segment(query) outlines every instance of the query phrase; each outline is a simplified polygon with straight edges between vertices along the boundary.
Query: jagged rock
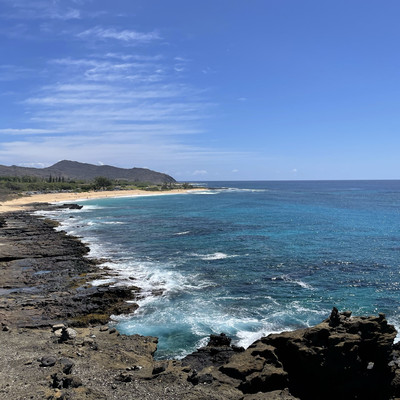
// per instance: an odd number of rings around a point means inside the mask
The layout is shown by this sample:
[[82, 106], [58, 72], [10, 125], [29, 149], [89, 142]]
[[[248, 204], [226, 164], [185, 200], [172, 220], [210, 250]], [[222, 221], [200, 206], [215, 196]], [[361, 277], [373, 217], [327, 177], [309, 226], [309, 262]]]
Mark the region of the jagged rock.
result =
[[58, 340], [61, 342], [62, 342], [75, 339], [77, 335], [77, 333], [74, 329], [70, 328], [65, 328], [65, 326], [62, 330], [60, 339]]
[[65, 376], [63, 379], [63, 384], [64, 388], [76, 388], [82, 386], [82, 381], [79, 377], [75, 376]]
[[213, 375], [208, 373], [204, 374], [198, 374], [195, 372], [194, 372], [188, 377], [188, 381], [194, 384], [194, 385], [203, 384], [211, 384], [213, 381], [214, 380]]
[[239, 385], [239, 389], [244, 393], [256, 393], [260, 391], [270, 392], [279, 389], [286, 388], [288, 385], [288, 373], [284, 371], [282, 367], [277, 367], [273, 365], [269, 364], [265, 364], [261, 372], [256, 372], [247, 376], [246, 377], [244, 382]]
[[243, 397], [243, 400], [299, 400], [298, 398], [293, 396], [289, 393], [288, 389], [283, 389], [285, 390], [279, 390], [266, 393], [261, 392], [254, 394], [247, 395]]
[[235, 379], [239, 380], [237, 387], [244, 393], [256, 393], [260, 391], [267, 392], [288, 387], [288, 375], [279, 361], [275, 353], [275, 349], [271, 346], [263, 346], [256, 342], [244, 352], [233, 356], [229, 362], [219, 368], [221, 372]]
[[334, 306], [330, 316], [328, 320], [331, 327], [335, 327], [339, 325], [340, 323], [340, 315], [338, 309], [335, 307]]
[[315, 327], [271, 335], [258, 340], [243, 353], [233, 356], [229, 362], [219, 368], [220, 372], [240, 381], [239, 388], [243, 393], [267, 392], [288, 387], [291, 394], [302, 399], [386, 399], [390, 397], [391, 386], [396, 387], [397, 383], [392, 381], [393, 372], [388, 364], [396, 332], [393, 326], [389, 325], [382, 314], [377, 317], [351, 317], [351, 312], [341, 313], [334, 309], [329, 318]]
[[167, 365], [164, 363], [154, 367], [152, 373], [154, 375], [159, 374], [163, 372], [167, 369]]
[[67, 358], [62, 358], [60, 361], [60, 362], [62, 366], [63, 373], [68, 375], [69, 374], [71, 373], [72, 369], [74, 366], [75, 365], [73, 361]]
[[133, 381], [134, 378], [133, 377], [131, 374], [125, 372], [121, 372], [116, 378], [115, 376], [115, 380], [122, 382], [129, 382]]
[[240, 347], [230, 345], [231, 339], [223, 333], [219, 335], [211, 335], [207, 346], [201, 348], [185, 357], [182, 361], [182, 366], [189, 366], [193, 369], [200, 371], [204, 368], [210, 366], [220, 366], [226, 363], [236, 352], [237, 354], [245, 350]]
[[56, 389], [60, 389], [77, 388], [81, 386], [82, 386], [82, 382], [80, 378], [76, 376], [66, 375], [63, 374], [59, 372], [58, 372], [51, 375], [51, 387]]
[[212, 334], [210, 335], [210, 339], [207, 345], [209, 347], [221, 347], [225, 346], [229, 347], [231, 344], [231, 338], [227, 337], [225, 333], [221, 333], [220, 335], [216, 335]]
[[62, 207], [67, 208], [73, 210], [79, 210], [83, 208], [83, 206], [78, 204], [63, 204]]
[[[12, 298], [4, 297], [1, 321], [9, 326], [33, 328], [56, 326], [51, 330], [56, 331], [66, 326], [75, 327], [84, 327], [90, 324], [107, 324], [111, 315], [134, 312], [138, 305], [126, 302], [126, 300], [134, 300], [139, 289], [134, 286], [128, 288], [92, 287], [89, 283], [96, 274], [104, 274], [98, 270], [98, 261], [85, 257], [90, 249], [77, 238], [69, 235], [62, 231], [55, 231], [56, 222], [26, 213], [15, 212], [2, 215], [5, 222], [0, 228], [2, 243], [0, 247], [0, 260], [2, 271], [0, 278], [0, 287], [13, 289]], [[29, 305], [19, 312], [21, 303]]]

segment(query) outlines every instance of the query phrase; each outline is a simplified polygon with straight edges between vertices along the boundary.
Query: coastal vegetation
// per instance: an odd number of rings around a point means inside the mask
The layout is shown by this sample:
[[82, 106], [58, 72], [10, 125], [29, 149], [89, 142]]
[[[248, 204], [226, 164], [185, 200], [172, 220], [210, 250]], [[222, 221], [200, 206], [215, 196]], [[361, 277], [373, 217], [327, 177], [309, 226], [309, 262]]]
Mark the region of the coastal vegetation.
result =
[[11, 199], [23, 195], [68, 192], [83, 192], [109, 190], [136, 190], [161, 191], [177, 189], [190, 189], [192, 185], [185, 183], [178, 183], [172, 176], [145, 168], [134, 168], [128, 169], [105, 165], [95, 165], [73, 161], [63, 160], [49, 167], [43, 168], [32, 168], [0, 165], [0, 201]]
[[164, 191], [183, 188], [183, 189], [189, 189], [193, 187], [187, 183], [167, 182], [163, 183], [139, 182], [133, 182], [122, 179], [111, 179], [100, 175], [92, 180], [69, 179], [62, 176], [56, 176], [50, 175], [47, 177], [25, 176], [0, 176], [0, 200], [7, 200], [22, 195], [27, 195], [47, 193], [70, 192], [82, 192], [112, 190], [131, 190]]

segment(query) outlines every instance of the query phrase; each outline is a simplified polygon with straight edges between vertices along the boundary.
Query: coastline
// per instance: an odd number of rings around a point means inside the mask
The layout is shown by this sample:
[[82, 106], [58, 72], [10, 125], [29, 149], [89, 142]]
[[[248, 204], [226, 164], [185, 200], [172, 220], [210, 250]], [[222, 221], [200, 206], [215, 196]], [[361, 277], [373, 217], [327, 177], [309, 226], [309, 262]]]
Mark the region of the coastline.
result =
[[192, 189], [176, 189], [165, 191], [126, 190], [110, 191], [100, 191], [64, 193], [54, 193], [38, 194], [23, 196], [16, 199], [0, 202], [0, 214], [7, 212], [20, 211], [27, 211], [32, 210], [32, 204], [44, 203], [75, 202], [93, 199], [125, 197], [148, 196], [157, 196], [168, 195], [183, 194], [205, 190], [201, 188], [194, 188]]
[[400, 347], [392, 343], [397, 332], [386, 320], [384, 315], [368, 317], [352, 317], [350, 312], [339, 313], [335, 308], [330, 317], [314, 327], [271, 335], [256, 341], [247, 350], [230, 345], [230, 339], [223, 335], [211, 335], [208, 345], [180, 360], [155, 360], [153, 356], [157, 348], [157, 338], [135, 335], [127, 336], [119, 334], [110, 322], [111, 314], [134, 312], [136, 306], [133, 302], [139, 293], [135, 286], [114, 288], [110, 285], [94, 287], [89, 283], [99, 277], [109, 276], [112, 272], [98, 267], [100, 262], [86, 257], [89, 249], [78, 239], [54, 228], [58, 223], [25, 211], [3, 213], [0, 217], [0, 349], [0, 397], [15, 399], [111, 399], [258, 400], [305, 400], [317, 398], [336, 399], [396, 399], [400, 392]]

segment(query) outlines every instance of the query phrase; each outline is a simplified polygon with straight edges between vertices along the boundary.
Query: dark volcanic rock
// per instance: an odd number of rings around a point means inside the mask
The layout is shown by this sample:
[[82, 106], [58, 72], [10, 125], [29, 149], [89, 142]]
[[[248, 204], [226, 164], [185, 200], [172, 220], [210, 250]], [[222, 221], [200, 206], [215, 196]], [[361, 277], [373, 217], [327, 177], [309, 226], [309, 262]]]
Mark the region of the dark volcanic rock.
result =
[[85, 257], [90, 249], [78, 239], [54, 228], [58, 223], [26, 213], [7, 213], [2, 216], [3, 223], [0, 227], [0, 266], [1, 270], [0, 279], [0, 321], [4, 326], [33, 327], [49, 326], [59, 322], [66, 322], [74, 326], [84, 326], [95, 323], [106, 324], [110, 316], [134, 311], [138, 305], [125, 302], [135, 299], [138, 288], [133, 286], [128, 288], [98, 287], [92, 287], [89, 282], [105, 274], [98, 269], [98, 261]]
[[195, 352], [188, 355], [182, 359], [182, 366], [189, 366], [193, 369], [199, 371], [208, 366], [219, 366], [225, 364], [235, 353], [243, 351], [245, 349], [230, 345], [231, 339], [223, 333], [219, 335], [211, 335], [209, 343], [206, 346], [199, 349]]
[[40, 362], [40, 366], [45, 367], [50, 367], [55, 365], [57, 361], [55, 357], [51, 356], [45, 356], [41, 358]]
[[[291, 394], [303, 399], [389, 399], [393, 392], [397, 390], [398, 368], [397, 364], [388, 365], [393, 355], [393, 341], [396, 335], [394, 327], [388, 324], [383, 313], [376, 317], [351, 317], [351, 312], [340, 313], [334, 308], [330, 317], [320, 324], [310, 328], [270, 335], [255, 342], [243, 353], [235, 355], [225, 364], [220, 367], [219, 371], [236, 381], [236, 386], [244, 393], [269, 392], [289, 388]], [[215, 373], [216, 379], [221, 380], [221, 376]]]
[[0, 398], [31, 398], [35, 400], [69, 398], [97, 400], [104, 398], [148, 399], [219, 400], [295, 400], [337, 399], [346, 400], [390, 400], [400, 397], [400, 344], [393, 345], [396, 332], [393, 326], [388, 324], [384, 315], [365, 317], [352, 317], [351, 312], [340, 312], [334, 307], [329, 318], [314, 327], [271, 335], [255, 342], [246, 350], [232, 346], [230, 338], [223, 334], [211, 336], [208, 345], [180, 360], [154, 361], [153, 357], [157, 344], [157, 338], [119, 335], [115, 329], [98, 326], [108, 323], [111, 314], [132, 312], [138, 306], [126, 302], [134, 299], [138, 290], [136, 286], [127, 287], [91, 286], [89, 282], [104, 276], [95, 260], [87, 258], [88, 248], [76, 238], [54, 229], [54, 222], [24, 213], [6, 213], [0, 217]]

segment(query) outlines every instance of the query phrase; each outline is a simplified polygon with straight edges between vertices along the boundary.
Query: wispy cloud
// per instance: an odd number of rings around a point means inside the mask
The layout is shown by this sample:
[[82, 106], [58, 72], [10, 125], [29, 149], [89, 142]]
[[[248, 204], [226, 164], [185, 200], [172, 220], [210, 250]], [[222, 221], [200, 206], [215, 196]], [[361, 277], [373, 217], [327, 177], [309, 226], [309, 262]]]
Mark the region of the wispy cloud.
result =
[[203, 175], [203, 176], [208, 174], [209, 173], [205, 170], [196, 170], [191, 174], [195, 176], [202, 175]]
[[[90, 58], [64, 58], [49, 61], [49, 67], [61, 82], [43, 86], [33, 95], [21, 102], [27, 107], [29, 119], [24, 121], [25, 128], [11, 127], [0, 131], [12, 135], [34, 135], [61, 137], [66, 137], [83, 135], [87, 137], [103, 135], [109, 141], [112, 133], [112, 140], [127, 143], [138, 137], [142, 141], [151, 142], [156, 137], [174, 137], [197, 134], [202, 131], [198, 124], [201, 119], [206, 118], [212, 105], [203, 99], [200, 91], [170, 79], [168, 70], [172, 75], [174, 60], [169, 64], [165, 59], [161, 65], [158, 55], [146, 61], [120, 61], [126, 55], [120, 52], [115, 59], [107, 53], [103, 56], [98, 55]], [[94, 79], [103, 74], [107, 79]], [[150, 79], [155, 74], [159, 79]]]
[[96, 39], [101, 40], [112, 39], [121, 41], [129, 43], [147, 43], [156, 40], [161, 39], [157, 32], [141, 32], [130, 30], [117, 30], [113, 28], [105, 28], [98, 26], [79, 33], [80, 34], [75, 35], [80, 38]]
[[79, 70], [83, 73], [86, 80], [104, 82], [125, 81], [136, 82], [158, 82], [165, 79], [165, 69], [159, 64], [152, 62], [114, 62], [99, 58], [85, 59], [78, 59], [65, 58], [61, 59], [52, 60], [53, 63], [66, 66], [73, 68], [78, 72]]
[[0, 81], [9, 81], [18, 80], [22, 79], [27, 78], [33, 74], [34, 74], [34, 70], [23, 66], [13, 65], [0, 65]]
[[26, 135], [49, 134], [53, 134], [54, 132], [55, 131], [44, 129], [37, 129], [29, 128], [25, 129], [24, 128], [20, 129], [0, 129], [0, 133], [6, 134], [9, 135]]
[[[203, 121], [213, 115], [215, 106], [205, 98], [204, 91], [184, 83], [185, 71], [189, 71], [191, 60], [167, 51], [161, 52], [158, 44], [163, 40], [157, 31], [145, 32], [136, 31], [126, 26], [116, 27], [88, 26], [84, 18], [88, 14], [78, 9], [84, 4], [84, 0], [49, 1], [0, 0], [9, 6], [15, 19], [36, 19], [32, 22], [23, 20], [18, 29], [20, 36], [38, 32], [45, 38], [53, 34], [55, 25], [65, 27], [55, 40], [70, 39], [71, 53], [60, 51], [51, 59], [45, 59], [41, 65], [37, 58], [28, 68], [20, 67], [14, 62], [0, 66], [0, 80], [6, 81], [17, 80], [30, 76], [29, 89], [20, 87], [20, 91], [12, 97], [15, 102], [11, 107], [20, 108], [19, 117], [3, 119], [0, 123], [0, 158], [3, 164], [49, 165], [61, 159], [70, 159], [96, 163], [99, 159], [108, 164], [115, 164], [126, 167], [147, 165], [152, 168], [172, 173], [186, 168], [186, 176], [202, 175], [211, 170], [209, 166], [216, 159], [233, 169], [241, 155], [227, 151], [221, 152], [208, 147], [207, 141], [202, 139], [204, 132]], [[92, 44], [95, 40], [96, 44], [94, 52]], [[18, 89], [13, 82], [13, 91]]]
[[74, 1], [64, 0], [63, 2], [48, 0], [34, 0], [30, 1], [22, 0], [1, 0], [2, 3], [9, 6], [9, 11], [2, 15], [9, 18], [24, 19], [45, 19], [68, 20], [79, 19], [81, 18], [81, 14], [80, 10], [74, 7]]
[[159, 61], [163, 59], [164, 58], [161, 54], [153, 55], [132, 54], [112, 53], [110, 52], [105, 54], [105, 57], [113, 59], [120, 59], [126, 61], [132, 60], [139, 61]]

